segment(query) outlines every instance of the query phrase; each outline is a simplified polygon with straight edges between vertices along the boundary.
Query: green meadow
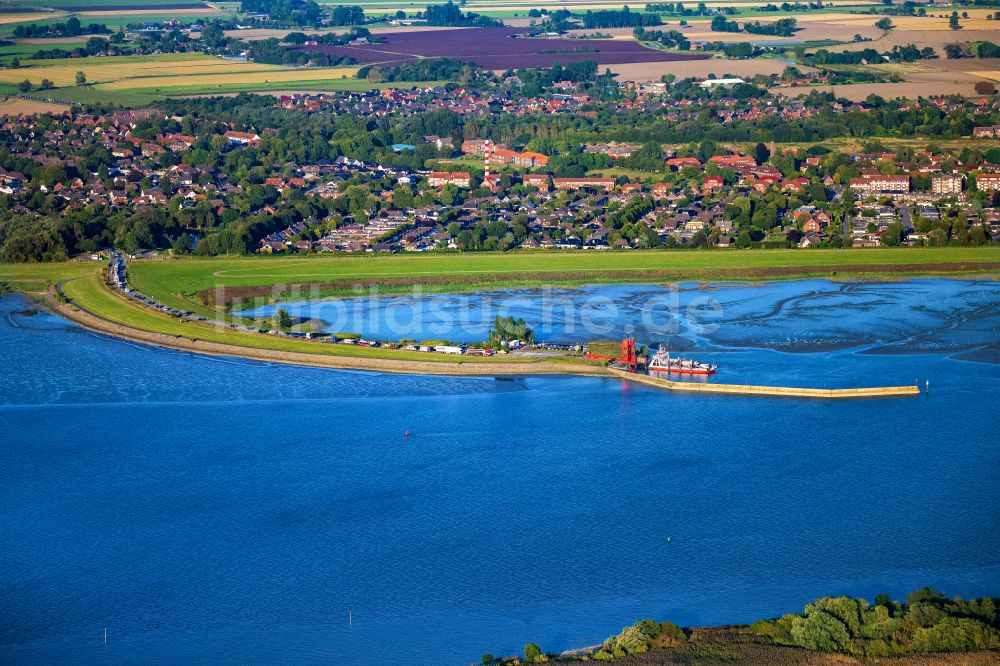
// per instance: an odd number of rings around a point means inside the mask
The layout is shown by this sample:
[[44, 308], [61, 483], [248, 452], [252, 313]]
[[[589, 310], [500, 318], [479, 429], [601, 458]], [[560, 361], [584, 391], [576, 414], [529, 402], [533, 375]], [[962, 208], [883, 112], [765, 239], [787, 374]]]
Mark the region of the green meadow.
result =
[[[706, 250], [607, 252], [529, 252], [366, 256], [348, 255], [314, 255], [279, 257], [194, 258], [133, 262], [128, 271], [133, 286], [165, 303], [189, 309], [200, 304], [196, 294], [218, 287], [252, 287], [337, 282], [336, 293], [349, 294], [351, 281], [368, 284], [385, 280], [397, 287], [424, 284], [428, 289], [453, 291], [522, 286], [530, 284], [591, 284], [631, 281], [699, 280], [735, 278], [760, 279], [819, 276], [844, 277], [861, 274], [873, 277], [864, 267], [877, 267], [880, 278], [934, 272], [937, 265], [942, 273], [961, 272], [955, 264], [989, 263], [994, 271], [1000, 266], [1000, 248], [929, 248], [826, 250]], [[785, 274], [790, 268], [799, 272]]]

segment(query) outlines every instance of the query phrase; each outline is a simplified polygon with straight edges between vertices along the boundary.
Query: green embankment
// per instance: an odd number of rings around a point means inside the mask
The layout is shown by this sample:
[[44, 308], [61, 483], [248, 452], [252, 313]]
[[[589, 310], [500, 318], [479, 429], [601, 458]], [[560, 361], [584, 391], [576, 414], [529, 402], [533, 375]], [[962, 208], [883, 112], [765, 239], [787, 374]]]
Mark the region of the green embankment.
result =
[[471, 357], [363, 347], [339, 344], [331, 344], [286, 337], [243, 332], [207, 323], [187, 321], [160, 313], [131, 301], [108, 288], [98, 274], [62, 282], [62, 291], [75, 305], [106, 320], [139, 330], [191, 339], [250, 348], [357, 358], [386, 358], [403, 361], [429, 361], [451, 363], [530, 362], [535, 359], [520, 359], [507, 356], [485, 357]]

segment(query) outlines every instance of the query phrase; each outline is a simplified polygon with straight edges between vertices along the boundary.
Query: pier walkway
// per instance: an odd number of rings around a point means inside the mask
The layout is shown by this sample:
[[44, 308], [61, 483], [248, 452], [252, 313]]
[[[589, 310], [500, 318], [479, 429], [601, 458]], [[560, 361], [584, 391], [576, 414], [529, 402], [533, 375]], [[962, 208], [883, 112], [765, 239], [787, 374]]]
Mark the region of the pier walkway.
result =
[[609, 367], [610, 372], [624, 379], [638, 383], [668, 390], [704, 393], [759, 395], [831, 399], [901, 396], [916, 396], [920, 394], [920, 389], [917, 385], [860, 388], [828, 389], [782, 387], [747, 385], [682, 382], [668, 380], [649, 375], [630, 373]]

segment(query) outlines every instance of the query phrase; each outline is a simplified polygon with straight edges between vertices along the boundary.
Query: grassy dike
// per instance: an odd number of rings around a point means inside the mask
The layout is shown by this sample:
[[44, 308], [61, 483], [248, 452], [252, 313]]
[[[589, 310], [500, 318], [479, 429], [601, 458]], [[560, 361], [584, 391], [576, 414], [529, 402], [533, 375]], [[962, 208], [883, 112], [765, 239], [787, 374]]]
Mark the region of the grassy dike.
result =
[[604, 367], [589, 362], [558, 358], [540, 360], [505, 356], [469, 357], [401, 350], [395, 350], [326, 343], [237, 331], [208, 323], [187, 321], [163, 314], [131, 301], [107, 287], [100, 275], [94, 274], [61, 282], [57, 289], [70, 302], [64, 303], [52, 298], [51, 304], [60, 314], [87, 328], [107, 334], [156, 345], [214, 355], [233, 355], [262, 360], [332, 368], [376, 370], [385, 372], [462, 375], [493, 374], [606, 374]]

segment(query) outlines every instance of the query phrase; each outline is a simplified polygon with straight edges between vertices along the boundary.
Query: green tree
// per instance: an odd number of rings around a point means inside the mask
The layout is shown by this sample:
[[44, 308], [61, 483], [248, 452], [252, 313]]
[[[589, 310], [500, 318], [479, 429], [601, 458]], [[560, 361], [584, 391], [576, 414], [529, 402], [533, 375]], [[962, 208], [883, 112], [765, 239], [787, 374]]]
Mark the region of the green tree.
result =
[[886, 246], [893, 247], [900, 245], [903, 239], [903, 225], [899, 222], [891, 222], [881, 236], [881, 243]]
[[943, 46], [947, 59], [960, 59], [965, 57], [965, 51], [962, 45], [957, 43], [950, 43]]
[[524, 648], [525, 660], [528, 663], [540, 663], [545, 661], [546, 657], [537, 644], [531, 643], [527, 643]]
[[87, 80], [85, 73], [82, 71], [77, 71], [75, 77], [77, 87], [78, 86], [82, 86], [86, 84]]
[[769, 149], [762, 143], [757, 143], [754, 149], [754, 156], [759, 164], [765, 164], [770, 158], [771, 154]]
[[914, 633], [912, 648], [918, 652], [952, 652], [982, 650], [994, 650], [1000, 647], [1000, 632], [974, 619], [948, 617], [931, 627], [917, 629]]
[[17, 86], [21, 92], [28, 92], [33, 88], [32, 84], [29, 80], [25, 79]]
[[957, 11], [953, 11], [949, 19], [949, 28], [953, 30], [958, 30], [962, 28], [959, 22], [959, 16]]
[[183, 233], [178, 235], [172, 244], [172, 248], [175, 254], [186, 254], [190, 252], [191, 242], [192, 238], [188, 233]]
[[735, 243], [736, 247], [741, 249], [750, 247], [752, 243], [752, 239], [749, 230], [744, 228], [739, 233]]
[[290, 329], [292, 325], [292, 320], [287, 310], [282, 308], [278, 310], [276, 317], [276, 324], [277, 328], [284, 330]]
[[834, 652], [844, 652], [850, 638], [846, 626], [834, 616], [824, 611], [815, 611], [804, 617], [795, 618], [792, 623], [791, 635], [796, 644], [807, 649]]
[[878, 28], [884, 31], [889, 31], [895, 27], [891, 20], [888, 18], [882, 18], [875, 22], [874, 27]]

